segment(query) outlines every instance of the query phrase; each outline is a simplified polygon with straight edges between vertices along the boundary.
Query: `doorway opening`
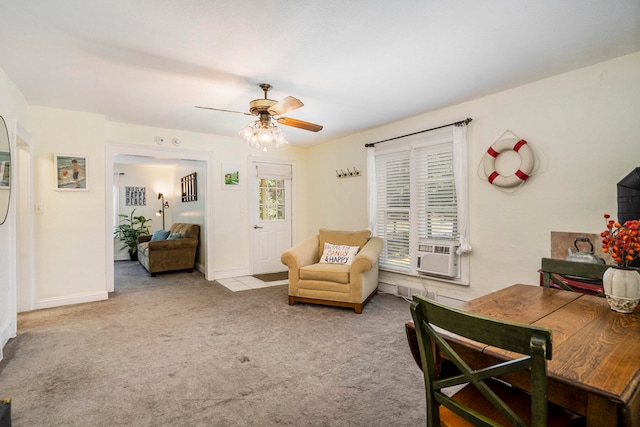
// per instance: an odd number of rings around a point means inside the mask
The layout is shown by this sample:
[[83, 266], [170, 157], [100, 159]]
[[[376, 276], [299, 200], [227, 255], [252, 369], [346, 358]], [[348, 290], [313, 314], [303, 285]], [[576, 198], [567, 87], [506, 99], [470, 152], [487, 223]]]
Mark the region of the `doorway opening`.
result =
[[[156, 164], [172, 162], [199, 162], [201, 173], [198, 177], [199, 190], [210, 197], [204, 197], [201, 206], [202, 230], [201, 234], [200, 251], [202, 251], [201, 266], [206, 280], [210, 281], [214, 280], [213, 245], [213, 228], [211, 219], [211, 209], [212, 203], [209, 189], [213, 188], [213, 153], [207, 152], [182, 150], [176, 151], [171, 149], [130, 145], [114, 143], [107, 143], [106, 187], [105, 191], [107, 212], [114, 212], [117, 194], [113, 184], [114, 178], [115, 165], [124, 158], [129, 157], [138, 159], [141, 163]], [[113, 230], [117, 223], [116, 215], [107, 215], [105, 229], [107, 246], [106, 251], [107, 292], [114, 292], [114, 257], [116, 240], [113, 235]]]

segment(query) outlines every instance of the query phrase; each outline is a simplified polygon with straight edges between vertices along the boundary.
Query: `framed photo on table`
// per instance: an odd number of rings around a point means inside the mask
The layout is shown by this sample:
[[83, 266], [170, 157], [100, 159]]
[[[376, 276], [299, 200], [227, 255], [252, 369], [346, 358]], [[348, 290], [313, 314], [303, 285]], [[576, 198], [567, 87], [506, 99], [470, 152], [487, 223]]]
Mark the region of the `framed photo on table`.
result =
[[81, 155], [54, 154], [54, 168], [56, 187], [56, 191], [88, 191], [88, 157]]

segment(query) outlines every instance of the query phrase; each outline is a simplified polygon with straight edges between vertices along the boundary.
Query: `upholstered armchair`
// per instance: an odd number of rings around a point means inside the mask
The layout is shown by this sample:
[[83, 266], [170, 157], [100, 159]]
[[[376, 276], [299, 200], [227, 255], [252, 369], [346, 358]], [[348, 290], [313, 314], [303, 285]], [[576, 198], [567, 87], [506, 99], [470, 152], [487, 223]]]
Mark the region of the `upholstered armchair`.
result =
[[[360, 314], [364, 305], [377, 293], [378, 281], [378, 259], [384, 245], [383, 238], [371, 237], [370, 230], [356, 231], [337, 231], [320, 229], [319, 234], [304, 241], [283, 253], [280, 261], [288, 267], [289, 288], [288, 292], [290, 305], [301, 302], [353, 308], [356, 313]], [[351, 258], [347, 263], [344, 258]]]
[[200, 228], [198, 224], [178, 223], [174, 223], [165, 235], [161, 235], [162, 230], [157, 231], [154, 235], [143, 235], [138, 238], [138, 260], [154, 278], [158, 272], [164, 272], [182, 270], [188, 270], [188, 272], [192, 272], [194, 268], [197, 248], [199, 243], [199, 232]]

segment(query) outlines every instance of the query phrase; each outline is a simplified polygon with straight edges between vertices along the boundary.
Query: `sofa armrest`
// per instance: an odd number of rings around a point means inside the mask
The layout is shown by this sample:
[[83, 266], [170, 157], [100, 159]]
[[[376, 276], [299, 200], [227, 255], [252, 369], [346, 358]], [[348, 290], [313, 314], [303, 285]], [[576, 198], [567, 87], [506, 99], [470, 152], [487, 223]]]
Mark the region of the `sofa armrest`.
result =
[[361, 273], [370, 270], [377, 265], [379, 257], [384, 247], [384, 240], [379, 237], [371, 237], [358, 253], [352, 262], [351, 271], [353, 273]]
[[317, 235], [309, 238], [284, 252], [281, 256], [281, 262], [291, 270], [299, 271], [299, 268], [309, 265], [317, 263], [319, 260], [318, 248], [319, 244], [319, 237]]
[[142, 235], [138, 236], [137, 241], [138, 244], [145, 242], [147, 242], [151, 240], [152, 236], [151, 234], [144, 234], [146, 235]]
[[187, 249], [191, 249], [197, 247], [198, 243], [198, 239], [188, 238], [180, 238], [182, 239], [168, 240], [159, 240], [149, 241], [149, 251], [154, 251], [159, 250], [161, 251], [166, 250]]

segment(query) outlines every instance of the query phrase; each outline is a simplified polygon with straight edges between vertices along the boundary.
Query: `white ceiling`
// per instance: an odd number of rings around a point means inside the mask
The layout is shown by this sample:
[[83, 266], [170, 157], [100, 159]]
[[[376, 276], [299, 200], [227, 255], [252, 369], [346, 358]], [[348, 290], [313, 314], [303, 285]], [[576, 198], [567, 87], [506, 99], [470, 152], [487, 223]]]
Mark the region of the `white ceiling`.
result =
[[271, 99], [279, 100], [290, 94], [306, 104], [287, 116], [324, 125], [319, 134], [282, 126], [293, 145], [310, 145], [520, 85], [640, 50], [640, 0], [408, 0], [395, 2], [378, 0], [324, 0], [320, 1], [266, 0], [13, 0], [0, 3], [0, 66], [25, 96], [29, 104], [98, 113], [113, 121], [231, 136], [253, 120], [245, 115], [196, 109], [197, 105], [247, 112], [249, 100], [263, 97], [257, 83], [272, 83]]

